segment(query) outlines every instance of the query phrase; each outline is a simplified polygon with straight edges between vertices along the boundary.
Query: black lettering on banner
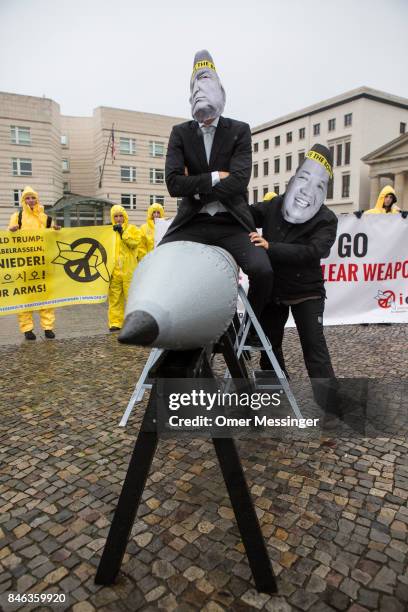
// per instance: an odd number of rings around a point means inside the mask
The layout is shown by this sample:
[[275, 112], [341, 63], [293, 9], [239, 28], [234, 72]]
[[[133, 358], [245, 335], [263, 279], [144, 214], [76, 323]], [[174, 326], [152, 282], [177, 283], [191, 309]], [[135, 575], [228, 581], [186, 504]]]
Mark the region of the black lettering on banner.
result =
[[353, 246], [354, 254], [357, 257], [363, 257], [367, 254], [368, 246], [368, 239], [367, 234], [363, 233], [357, 233], [354, 238]]
[[367, 234], [363, 233], [356, 233], [353, 240], [352, 237], [349, 233], [339, 234], [338, 243], [338, 253], [339, 257], [343, 258], [354, 256], [359, 258], [363, 257], [367, 254], [368, 248], [368, 238]]

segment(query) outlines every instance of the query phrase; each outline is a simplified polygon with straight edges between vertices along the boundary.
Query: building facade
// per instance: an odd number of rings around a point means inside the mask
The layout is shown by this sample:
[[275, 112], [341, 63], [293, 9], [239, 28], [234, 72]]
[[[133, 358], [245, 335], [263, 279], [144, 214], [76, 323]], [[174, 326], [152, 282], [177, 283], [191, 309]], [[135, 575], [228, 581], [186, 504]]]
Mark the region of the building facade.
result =
[[[110, 200], [123, 205], [128, 211], [130, 220], [138, 225], [145, 222], [148, 206], [154, 201], [164, 204], [168, 216], [173, 216], [177, 207], [177, 201], [169, 196], [164, 182], [164, 166], [168, 140], [172, 126], [185, 120], [181, 118], [103, 107], [99, 107], [94, 110], [92, 117], [74, 117], [61, 115], [59, 104], [49, 99], [0, 92], [0, 227], [6, 227], [11, 215], [19, 205], [20, 192], [29, 184], [39, 193], [41, 201], [47, 207], [52, 205], [67, 193]], [[115, 139], [112, 151], [112, 131]]]
[[408, 210], [408, 133], [405, 133], [365, 156], [363, 160], [369, 167], [370, 190], [371, 196], [370, 195], [371, 208], [375, 203], [381, 189], [387, 184], [392, 184], [395, 190], [399, 207], [404, 210]]
[[361, 160], [365, 155], [405, 132], [408, 121], [408, 100], [366, 87], [362, 87], [290, 114], [252, 129], [253, 153], [253, 167], [250, 185], [250, 202], [261, 201], [265, 192], [272, 191], [283, 193], [290, 178], [295, 172], [308, 150], [317, 142], [329, 146], [334, 160], [333, 177], [328, 190], [327, 203], [337, 214], [370, 208], [373, 204], [367, 165]]

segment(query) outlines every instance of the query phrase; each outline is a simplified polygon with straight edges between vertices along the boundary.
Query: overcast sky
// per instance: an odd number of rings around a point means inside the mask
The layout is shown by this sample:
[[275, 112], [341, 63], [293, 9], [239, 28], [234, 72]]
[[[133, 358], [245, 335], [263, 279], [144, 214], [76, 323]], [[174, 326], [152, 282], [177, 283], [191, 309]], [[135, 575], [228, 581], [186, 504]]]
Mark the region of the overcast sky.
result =
[[180, 0], [0, 0], [0, 91], [48, 97], [59, 103], [63, 114], [85, 116], [98, 106], [109, 106], [190, 118], [189, 83], [195, 50], [206, 48], [210, 51], [227, 94], [225, 115], [247, 121], [253, 126], [354, 88], [365, 85], [408, 98], [407, 60], [408, 56], [408, 0], [207, 0], [203, 3]]

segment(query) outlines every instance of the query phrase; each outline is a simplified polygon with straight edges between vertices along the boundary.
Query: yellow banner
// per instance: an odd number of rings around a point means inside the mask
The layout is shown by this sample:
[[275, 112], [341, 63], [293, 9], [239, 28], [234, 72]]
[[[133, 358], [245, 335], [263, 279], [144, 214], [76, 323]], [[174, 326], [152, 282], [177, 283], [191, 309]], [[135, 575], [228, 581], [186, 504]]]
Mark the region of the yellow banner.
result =
[[107, 300], [109, 283], [114, 264], [115, 236], [111, 226], [93, 226], [57, 230], [49, 229], [11, 232], [7, 231], [0, 231], [0, 316], [30, 310], [79, 304], [103, 302]]

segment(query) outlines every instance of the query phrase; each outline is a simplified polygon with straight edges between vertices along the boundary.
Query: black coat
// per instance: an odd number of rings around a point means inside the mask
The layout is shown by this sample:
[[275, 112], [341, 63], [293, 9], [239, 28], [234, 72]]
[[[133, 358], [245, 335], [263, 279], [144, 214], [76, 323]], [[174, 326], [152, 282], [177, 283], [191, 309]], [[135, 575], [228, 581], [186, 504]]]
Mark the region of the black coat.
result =
[[[251, 134], [248, 124], [230, 119], [220, 117], [214, 137], [209, 164], [207, 162], [202, 131], [196, 121], [190, 121], [174, 126], [170, 136], [167, 152], [165, 168], [166, 183], [170, 196], [183, 198], [176, 216], [167, 233], [168, 235], [186, 223], [199, 212], [202, 206], [218, 199], [248, 232], [254, 231], [255, 227], [248, 204], [248, 193], [247, 189], [251, 174], [252, 165]], [[227, 171], [231, 174], [212, 188], [211, 171]], [[199, 194], [200, 199], [193, 198], [195, 194]]]
[[324, 205], [313, 218], [303, 224], [292, 224], [283, 219], [282, 210], [283, 196], [278, 196], [271, 201], [259, 203], [250, 207], [256, 226], [262, 228], [264, 237], [269, 243], [268, 254], [270, 258], [275, 275], [273, 296], [279, 299], [293, 299], [318, 295], [325, 297], [324, 281], [320, 262], [321, 258], [327, 257], [336, 238], [338, 220], [336, 215]]

